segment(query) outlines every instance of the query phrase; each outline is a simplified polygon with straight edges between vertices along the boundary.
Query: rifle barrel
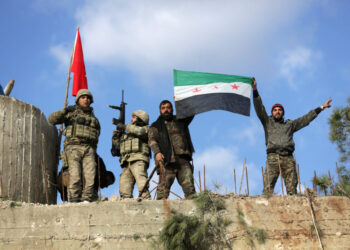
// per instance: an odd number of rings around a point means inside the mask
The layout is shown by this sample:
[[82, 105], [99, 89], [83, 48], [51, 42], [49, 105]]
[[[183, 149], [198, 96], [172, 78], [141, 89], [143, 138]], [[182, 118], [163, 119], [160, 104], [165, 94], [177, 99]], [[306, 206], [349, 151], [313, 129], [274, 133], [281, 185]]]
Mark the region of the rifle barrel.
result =
[[120, 106], [108, 105], [109, 108], [121, 110], [121, 107]]

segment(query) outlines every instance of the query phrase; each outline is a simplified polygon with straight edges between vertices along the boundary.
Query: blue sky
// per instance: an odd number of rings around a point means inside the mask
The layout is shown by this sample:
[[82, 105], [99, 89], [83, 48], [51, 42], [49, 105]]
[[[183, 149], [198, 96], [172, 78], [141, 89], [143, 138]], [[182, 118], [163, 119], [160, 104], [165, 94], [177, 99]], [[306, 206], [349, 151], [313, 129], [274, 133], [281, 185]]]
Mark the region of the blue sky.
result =
[[[252, 76], [256, 76], [259, 92], [268, 111], [276, 102], [284, 104], [287, 119], [294, 119], [321, 105], [331, 96], [334, 106], [344, 106], [350, 92], [349, 1], [184, 1], [122, 1], [104, 0], [67, 1], [40, 0], [24, 1], [4, 1], [0, 5], [0, 82], [3, 87], [12, 77], [17, 82], [10, 96], [34, 105], [43, 111], [46, 116], [63, 107], [68, 67], [77, 27], [80, 29], [89, 88], [93, 92], [95, 113], [103, 126], [97, 151], [117, 177], [116, 184], [101, 191], [104, 196], [119, 195], [119, 175], [121, 171], [117, 159], [110, 155], [111, 137], [114, 127], [111, 123], [112, 118], [120, 114], [105, 106], [120, 104], [121, 90], [124, 89], [127, 106], [127, 122], [135, 109], [143, 109], [149, 113], [151, 122], [157, 118], [159, 101], [173, 98], [172, 69]], [[211, 189], [214, 183], [222, 184], [221, 192], [233, 192], [233, 171], [235, 167], [239, 181], [245, 156], [247, 160], [250, 194], [261, 194], [262, 187], [261, 166], [265, 165], [266, 158], [263, 129], [252, 106], [250, 118], [224, 111], [213, 111], [197, 115], [190, 126], [190, 130], [196, 151], [194, 156], [195, 178], [206, 165], [206, 184]], [[329, 126], [327, 121], [332, 109], [327, 109], [307, 127], [295, 134], [297, 160], [300, 166], [301, 180], [309, 187], [315, 169], [319, 175], [329, 170], [335, 176], [335, 164], [338, 159], [336, 145], [330, 143], [328, 137]], [[173, 189], [183, 197], [182, 191], [176, 183]], [[274, 192], [280, 192], [280, 186], [278, 182]], [[69, 104], [73, 104], [74, 100], [70, 93]], [[154, 167], [152, 162], [149, 171]]]

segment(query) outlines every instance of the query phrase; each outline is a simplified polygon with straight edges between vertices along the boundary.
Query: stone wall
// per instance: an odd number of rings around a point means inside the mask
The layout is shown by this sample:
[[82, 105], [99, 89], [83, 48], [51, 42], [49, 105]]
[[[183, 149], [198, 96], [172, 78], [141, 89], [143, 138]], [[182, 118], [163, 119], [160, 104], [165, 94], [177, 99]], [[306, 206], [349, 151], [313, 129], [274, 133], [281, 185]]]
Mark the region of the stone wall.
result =
[[54, 185], [57, 172], [57, 159], [56, 155], [57, 141], [57, 129], [48, 123], [46, 117], [39, 109], [34, 106], [6, 96], [0, 96], [0, 197], [8, 197], [12, 200], [42, 203], [56, 204], [56, 189]]
[[[20, 204], [7, 201], [0, 202], [0, 249], [150, 249], [152, 241], [156, 239], [165, 219], [165, 213], [163, 207], [163, 201], [146, 201], [138, 202], [132, 199], [118, 201], [111, 201], [87, 204], [36, 205], [30, 204]], [[302, 196], [288, 197], [275, 196], [267, 199], [260, 197], [230, 197], [225, 199], [226, 207], [223, 215], [231, 220], [232, 224], [228, 228], [226, 238], [232, 239], [232, 249], [251, 249], [247, 242], [247, 231], [238, 223], [237, 208], [243, 212], [246, 223], [250, 226], [264, 230], [268, 235], [265, 244], [260, 244], [254, 239], [255, 249], [321, 249], [315, 231], [311, 230], [313, 224], [308, 200]], [[350, 249], [350, 199], [343, 197], [315, 197], [313, 203], [317, 222], [323, 234], [321, 239], [324, 249]], [[187, 215], [196, 213], [196, 207], [192, 201], [183, 200], [168, 201], [169, 207]]]

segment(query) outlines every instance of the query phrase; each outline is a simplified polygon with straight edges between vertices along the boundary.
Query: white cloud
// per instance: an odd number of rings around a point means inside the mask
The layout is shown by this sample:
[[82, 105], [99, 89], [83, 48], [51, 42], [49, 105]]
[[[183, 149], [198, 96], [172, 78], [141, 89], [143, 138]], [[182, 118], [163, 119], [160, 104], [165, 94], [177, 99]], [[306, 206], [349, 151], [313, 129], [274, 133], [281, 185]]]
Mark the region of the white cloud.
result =
[[69, 61], [70, 63], [71, 50], [69, 53], [69, 49], [68, 46], [64, 46], [63, 44], [59, 44], [59, 45], [52, 46], [50, 49], [50, 53], [58, 60], [59, 64], [59, 68], [62, 70], [67, 70], [68, 72]]
[[[236, 183], [237, 193], [239, 188], [241, 180], [242, 174], [242, 169], [244, 160], [239, 158], [238, 149], [234, 147], [213, 146], [204, 150], [204, 151], [195, 154], [194, 161], [195, 171], [194, 175], [197, 179], [198, 174], [198, 170], [200, 170], [203, 177], [203, 167], [205, 164], [206, 172], [206, 184], [208, 189], [213, 189], [214, 184], [219, 184], [223, 186], [219, 191], [226, 193], [227, 192], [234, 192], [234, 168], [236, 172]], [[249, 184], [249, 188], [251, 193], [260, 192], [257, 190], [258, 182], [261, 182], [261, 175], [258, 169], [254, 164], [247, 162], [246, 166], [248, 170]], [[241, 194], [244, 193], [246, 186], [246, 182], [244, 177]], [[203, 186], [203, 179], [202, 184]]]
[[263, 133], [263, 128], [260, 123], [257, 119], [250, 119], [249, 121], [250, 123], [246, 128], [242, 130], [237, 133], [236, 129], [233, 130], [235, 131], [231, 133], [233, 138], [236, 139], [238, 139], [245, 142], [246, 143], [247, 142], [251, 145], [255, 145], [258, 137], [260, 135]]
[[[97, 1], [87, 0], [76, 14], [81, 33], [85, 58], [88, 62], [110, 67], [123, 67], [142, 76], [169, 73], [173, 68], [241, 74], [248, 68], [255, 72], [268, 65], [267, 61], [272, 60], [269, 50], [275, 49], [274, 44], [282, 42], [276, 38], [276, 31], [280, 29], [285, 32], [283, 26], [296, 19], [309, 4], [301, 1], [284, 1], [272, 0], [268, 2], [234, 1], [187, 1], [183, 0], [175, 1], [129, 1], [105, 0]], [[279, 34], [279, 39], [286, 37]]]
[[300, 46], [291, 50], [284, 52], [282, 57], [283, 57], [280, 71], [283, 76], [287, 78], [289, 84], [292, 88], [296, 89], [299, 84], [300, 78], [297, 77], [302, 73], [311, 74], [314, 69], [314, 65], [318, 62], [321, 57], [321, 53], [305, 47]]

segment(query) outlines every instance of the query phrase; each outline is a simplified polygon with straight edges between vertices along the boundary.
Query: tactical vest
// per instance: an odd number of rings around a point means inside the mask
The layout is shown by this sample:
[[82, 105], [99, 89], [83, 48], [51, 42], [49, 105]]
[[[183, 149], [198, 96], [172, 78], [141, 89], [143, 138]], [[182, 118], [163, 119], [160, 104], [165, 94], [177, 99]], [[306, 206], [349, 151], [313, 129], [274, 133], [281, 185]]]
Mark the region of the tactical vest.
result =
[[64, 134], [68, 140], [76, 138], [82, 142], [91, 144], [96, 146], [100, 132], [100, 125], [98, 119], [94, 116], [93, 112], [85, 112], [78, 108], [76, 110], [70, 113], [66, 123], [66, 128]]
[[147, 142], [144, 142], [139, 138], [130, 134], [123, 134], [121, 138], [120, 149], [120, 153], [122, 156], [126, 154], [136, 153], [140, 153], [144, 155], [149, 156], [149, 148]]

